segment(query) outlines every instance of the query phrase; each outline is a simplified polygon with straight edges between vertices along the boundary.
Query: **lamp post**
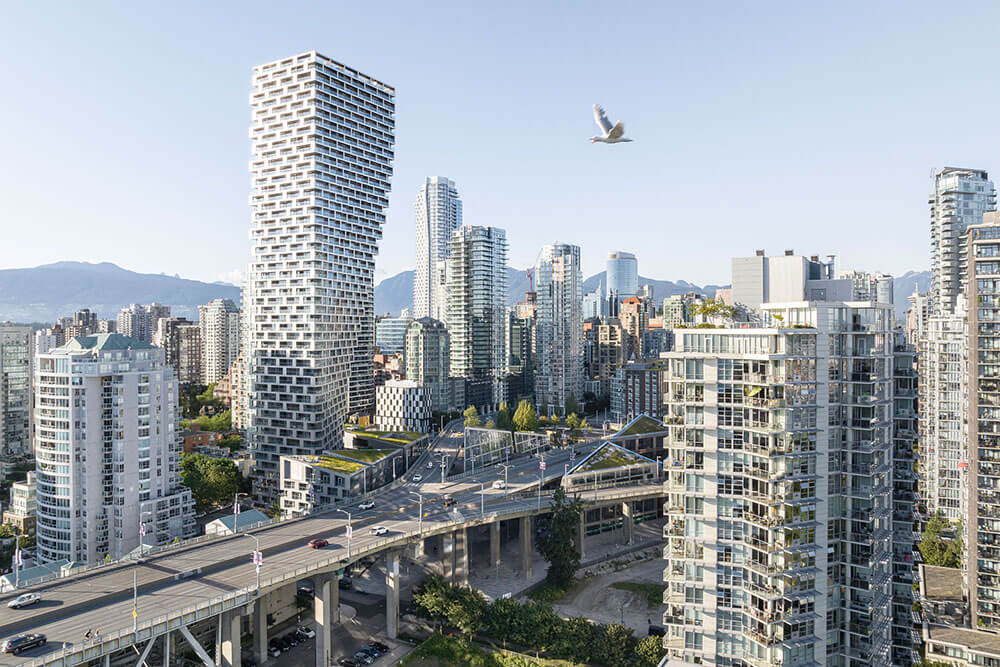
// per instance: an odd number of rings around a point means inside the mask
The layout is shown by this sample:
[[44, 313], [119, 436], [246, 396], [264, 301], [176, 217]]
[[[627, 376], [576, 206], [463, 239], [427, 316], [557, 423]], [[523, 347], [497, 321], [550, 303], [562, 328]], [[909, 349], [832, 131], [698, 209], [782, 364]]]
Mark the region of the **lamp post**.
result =
[[445, 478], [447, 458], [448, 458], [446, 454], [441, 455], [441, 484], [445, 483]]
[[351, 522], [352, 521], [350, 512], [342, 509], [337, 509], [337, 512], [343, 513], [347, 515], [346, 533], [347, 539], [347, 556], [349, 560], [351, 553], [352, 527]]
[[422, 534], [422, 518], [423, 514], [422, 509], [422, 505], [423, 501], [422, 494], [417, 492], [411, 491], [409, 493], [418, 497], [419, 504], [418, 513], [418, 534]]
[[504, 481], [505, 501], [508, 497], [508, 473], [509, 465], [505, 464], [499, 464], [504, 470]]
[[260, 572], [263, 560], [263, 556], [260, 550], [259, 540], [254, 534], [245, 534], [246, 537], [251, 538], [255, 541], [255, 550], [253, 556], [253, 562], [255, 566], [256, 574], [256, 589], [259, 594], [260, 587]]
[[234, 534], [238, 532], [238, 516], [240, 512], [239, 500], [240, 496], [248, 496], [251, 494], [245, 493], [237, 493], [234, 495], [233, 516], [234, 520], [233, 527], [233, 532]]
[[137, 568], [140, 563], [143, 553], [144, 539], [146, 531], [145, 524], [142, 520], [143, 516], [155, 514], [153, 512], [139, 509], [139, 542], [138, 555], [134, 561], [133, 574], [133, 605], [132, 609], [133, 625], [133, 633], [137, 632], [137, 620], [138, 616], [137, 605]]

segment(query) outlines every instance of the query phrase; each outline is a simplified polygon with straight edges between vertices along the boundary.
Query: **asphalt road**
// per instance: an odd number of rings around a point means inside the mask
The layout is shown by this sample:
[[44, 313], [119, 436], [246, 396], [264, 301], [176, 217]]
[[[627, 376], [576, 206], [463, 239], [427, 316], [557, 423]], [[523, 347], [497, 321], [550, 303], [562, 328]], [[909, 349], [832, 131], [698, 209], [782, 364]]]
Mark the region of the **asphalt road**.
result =
[[[142, 564], [113, 568], [96, 574], [71, 578], [40, 589], [44, 601], [21, 611], [0, 607], [0, 638], [26, 631], [42, 632], [48, 636], [49, 644], [18, 656], [0, 655], [0, 665], [15, 664], [62, 648], [63, 642], [79, 643], [88, 629], [100, 629], [105, 637], [118, 630], [131, 628], [133, 571], [140, 590], [137, 606], [139, 622], [189, 607], [255, 585], [255, 572], [250, 558], [255, 542], [242, 535], [146, 559]], [[437, 477], [437, 481], [410, 482], [377, 496], [374, 509], [352, 512], [351, 560], [359, 550], [386, 538], [372, 535], [369, 527], [378, 524], [389, 528], [389, 538], [415, 534], [419, 524], [417, 498], [410, 492], [418, 492], [424, 495], [423, 533], [457, 520], [475, 521], [481, 513], [480, 482], [484, 483], [485, 512], [502, 514], [530, 509], [532, 499], [505, 499], [505, 491], [491, 488], [492, 482], [503, 476], [502, 469], [489, 468], [457, 483], [440, 484], [440, 476], [415, 468], [409, 474]], [[256, 530], [265, 559], [261, 573], [262, 580], [325, 561], [337, 553], [347, 557], [348, 541], [345, 535], [346, 517], [340, 513], [327, 513]], [[534, 458], [512, 459], [508, 477], [511, 492], [538, 484], [538, 460]], [[569, 460], [569, 450], [554, 450], [547, 453], [546, 480], [560, 476]], [[308, 541], [319, 536], [331, 542], [328, 548], [315, 550], [305, 547]], [[446, 510], [441, 499], [448, 492], [456, 499], [456, 506]], [[200, 569], [201, 573], [175, 581], [174, 575]], [[623, 489], [611, 489], [607, 492], [620, 493]]]

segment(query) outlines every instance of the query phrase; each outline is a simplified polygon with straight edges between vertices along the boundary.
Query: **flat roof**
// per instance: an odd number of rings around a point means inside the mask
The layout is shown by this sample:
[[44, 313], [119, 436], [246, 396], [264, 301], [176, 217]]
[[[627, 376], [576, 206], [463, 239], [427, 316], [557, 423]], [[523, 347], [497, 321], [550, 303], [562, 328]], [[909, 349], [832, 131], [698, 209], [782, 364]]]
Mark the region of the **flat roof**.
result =
[[[994, 656], [1000, 657], [1000, 635], [982, 631], [944, 626], [929, 625], [927, 631], [930, 640], [950, 644], [964, 646], [973, 651]], [[929, 656], [934, 656], [933, 652]]]
[[952, 601], [963, 601], [963, 574], [961, 569], [927, 565], [921, 565], [921, 577], [926, 597], [931, 600]]

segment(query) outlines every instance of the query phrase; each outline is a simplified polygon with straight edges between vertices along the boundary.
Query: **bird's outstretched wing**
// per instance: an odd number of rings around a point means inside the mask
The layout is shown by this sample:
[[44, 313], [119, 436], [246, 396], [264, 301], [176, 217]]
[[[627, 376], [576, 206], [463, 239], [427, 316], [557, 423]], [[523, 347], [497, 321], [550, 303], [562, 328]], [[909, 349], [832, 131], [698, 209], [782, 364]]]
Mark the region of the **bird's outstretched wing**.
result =
[[623, 121], [618, 121], [607, 133], [609, 138], [616, 139], [621, 138], [624, 134], [625, 127]]
[[593, 108], [594, 112], [595, 121], [601, 130], [603, 134], [607, 135], [612, 130], [612, 126], [601, 106], [595, 104]]

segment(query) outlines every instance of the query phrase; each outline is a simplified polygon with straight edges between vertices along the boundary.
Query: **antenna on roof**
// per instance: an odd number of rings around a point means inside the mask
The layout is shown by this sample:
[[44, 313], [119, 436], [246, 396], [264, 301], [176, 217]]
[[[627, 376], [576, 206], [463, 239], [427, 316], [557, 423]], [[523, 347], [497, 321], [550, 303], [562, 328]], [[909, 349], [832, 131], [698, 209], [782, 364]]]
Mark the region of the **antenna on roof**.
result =
[[533, 279], [535, 271], [535, 267], [529, 267], [526, 271], [527, 276], [529, 281], [529, 292], [534, 292], [533, 283]]

